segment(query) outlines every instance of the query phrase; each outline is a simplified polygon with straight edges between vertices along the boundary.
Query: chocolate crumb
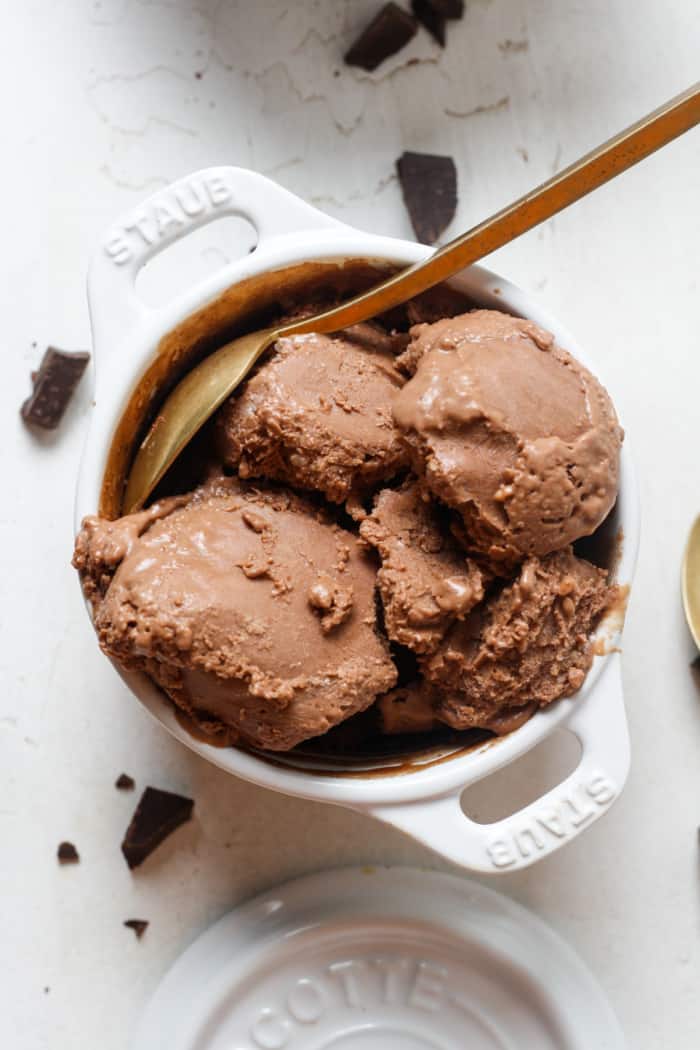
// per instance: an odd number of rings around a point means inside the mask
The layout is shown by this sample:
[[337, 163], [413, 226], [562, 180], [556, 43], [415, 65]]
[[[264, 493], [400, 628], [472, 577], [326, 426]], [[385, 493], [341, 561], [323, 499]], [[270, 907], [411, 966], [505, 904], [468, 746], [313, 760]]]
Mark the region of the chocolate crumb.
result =
[[148, 920], [138, 919], [129, 919], [124, 921], [124, 926], [133, 930], [138, 941], [142, 938], [149, 924]]
[[135, 786], [135, 782], [133, 778], [125, 773], [121, 773], [115, 782], [115, 787], [120, 790], [128, 791], [133, 790]]
[[57, 851], [57, 857], [60, 864], [67, 864], [79, 862], [80, 858], [77, 850], [73, 843], [66, 841], [64, 841], [59, 844]]
[[527, 39], [517, 40], [506, 39], [498, 44], [499, 49], [503, 54], [523, 52], [527, 51], [529, 48], [529, 43]]
[[25, 401], [21, 408], [21, 415], [26, 423], [46, 429], [55, 429], [61, 421], [68, 404], [88, 364], [90, 357], [88, 352], [66, 352], [50, 347], [46, 350], [37, 373], [32, 372], [33, 392]]
[[412, 11], [417, 20], [422, 24], [441, 47], [444, 47], [446, 42], [446, 16], [434, 6], [432, 0], [412, 0]]
[[457, 204], [457, 181], [455, 164], [451, 157], [405, 151], [397, 161], [397, 169], [405, 203], [417, 238], [423, 243], [431, 244], [435, 242], [454, 217]]
[[130, 869], [138, 867], [171, 833], [191, 818], [194, 804], [193, 800], [177, 794], [160, 790], [149, 786], [145, 790], [136, 808], [121, 845], [122, 852]]
[[418, 27], [417, 20], [393, 2], [386, 4], [366, 27], [346, 54], [344, 60], [347, 65], [357, 66], [369, 72], [375, 70], [384, 60], [400, 51], [416, 34]]
[[194, 73], [196, 79], [201, 80], [203, 75], [204, 74], [200, 71], [196, 71], [195, 74]]

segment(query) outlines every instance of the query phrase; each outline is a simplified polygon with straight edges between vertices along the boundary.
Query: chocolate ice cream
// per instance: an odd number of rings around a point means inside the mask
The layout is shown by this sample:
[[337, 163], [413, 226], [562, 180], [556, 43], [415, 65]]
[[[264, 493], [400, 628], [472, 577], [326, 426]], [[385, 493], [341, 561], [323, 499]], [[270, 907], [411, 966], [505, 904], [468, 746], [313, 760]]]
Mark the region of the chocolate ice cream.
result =
[[531, 718], [539, 705], [534, 701], [514, 708], [500, 708], [494, 713], [485, 712], [477, 724], [462, 725], [450, 718], [450, 713], [446, 709], [443, 692], [429, 683], [424, 677], [405, 686], [398, 686], [382, 696], [377, 702], [381, 731], [388, 736], [404, 736], [417, 733], [431, 733], [451, 725], [459, 729], [482, 729], [495, 735], [505, 735], [514, 731]]
[[391, 690], [379, 699], [377, 704], [382, 732], [388, 735], [398, 735], [429, 732], [436, 729], [441, 725], [436, 710], [439, 698], [435, 691], [424, 678]]
[[591, 634], [615, 594], [605, 571], [575, 555], [571, 543], [595, 531], [616, 501], [621, 432], [609, 397], [595, 378], [534, 323], [486, 309], [432, 321], [449, 297], [436, 294], [408, 306], [403, 316], [432, 319], [398, 336], [391, 329], [399, 314], [331, 336], [312, 334], [281, 339], [188, 450], [191, 463], [162, 487], [166, 497], [140, 513], [113, 521], [87, 517], [76, 542], [75, 557], [101, 646], [120, 666], [148, 674], [198, 729], [224, 742], [286, 751], [360, 714], [340, 731], [352, 738], [361, 723], [388, 735], [482, 729], [501, 734], [516, 729], [540, 707], [580, 689], [592, 661]]
[[102, 649], [126, 668], [147, 671], [178, 705], [209, 730], [230, 730], [231, 739], [275, 750], [286, 750], [363, 709], [396, 683], [396, 670], [375, 627], [374, 570], [353, 534], [329, 522], [325, 515], [289, 492], [245, 486], [235, 479], [221, 479], [199, 489], [189, 497], [170, 500], [113, 523], [88, 517], [77, 540], [75, 561], [94, 609], [95, 626]]
[[422, 665], [426, 677], [441, 698], [436, 707], [437, 718], [457, 728], [479, 727], [493, 728], [496, 720], [530, 705], [542, 707], [563, 696], [570, 696], [580, 688], [593, 661], [589, 635], [611, 597], [605, 571], [574, 555], [570, 548], [541, 557], [532, 556], [523, 563], [516, 579], [489, 597], [467, 620], [454, 626], [435, 654]]
[[622, 432], [607, 393], [591, 373], [554, 342], [553, 336], [532, 322], [494, 311], [481, 310], [411, 329], [411, 345], [402, 356], [403, 365], [416, 372], [394, 400], [394, 416], [411, 451], [412, 467], [438, 499], [459, 512], [464, 522], [466, 548], [484, 556], [492, 566], [510, 568], [527, 555], [545, 555], [593, 532], [608, 514], [616, 499]]
[[317, 490], [335, 504], [360, 495], [406, 466], [409, 458], [392, 419], [391, 405], [404, 379], [396, 368], [391, 337], [376, 326], [366, 324], [333, 336], [313, 334], [279, 338], [270, 355], [238, 394], [229, 400], [218, 416], [218, 442], [224, 464], [237, 470], [242, 478], [267, 477], [301, 488]]
[[398, 490], [385, 489], [378, 496], [372, 513], [360, 525], [360, 536], [379, 551], [381, 566], [377, 573], [377, 583], [383, 606], [385, 626], [389, 638], [419, 653], [428, 653], [435, 649], [454, 620], [464, 618], [484, 596], [483, 574], [476, 564], [464, 555], [427, 493], [423, 495], [417, 484], [412, 481]]

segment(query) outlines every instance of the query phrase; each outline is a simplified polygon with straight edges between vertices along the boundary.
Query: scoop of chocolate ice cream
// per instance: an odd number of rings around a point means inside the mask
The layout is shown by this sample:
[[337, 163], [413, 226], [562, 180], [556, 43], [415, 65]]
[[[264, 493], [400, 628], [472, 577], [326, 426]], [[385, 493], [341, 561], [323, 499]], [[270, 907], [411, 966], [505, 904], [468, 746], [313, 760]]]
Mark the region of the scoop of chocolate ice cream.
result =
[[569, 548], [540, 558], [534, 556], [525, 560], [516, 579], [484, 602], [465, 622], [455, 624], [435, 654], [422, 665], [427, 679], [442, 695], [435, 709], [439, 719], [456, 728], [485, 727], [499, 731], [499, 720], [510, 719], [527, 705], [544, 706], [561, 697], [572, 695], [581, 687], [592, 662], [590, 634], [613, 595], [605, 571], [580, 558]]
[[404, 368], [416, 371], [394, 400], [394, 416], [410, 449], [413, 467], [436, 497], [459, 512], [463, 518], [468, 546], [495, 566], [511, 567], [527, 555], [545, 555], [593, 532], [608, 514], [616, 498], [622, 433], [607, 392], [587, 369], [555, 344], [553, 337], [532, 322], [494, 311], [480, 310], [412, 329], [410, 346], [402, 357]]
[[112, 522], [88, 517], [77, 539], [74, 561], [93, 606], [95, 626], [102, 649], [126, 668], [146, 670], [201, 727], [230, 729], [233, 737], [264, 748], [286, 750], [371, 705], [377, 695], [394, 686], [397, 672], [375, 626], [374, 569], [354, 535], [332, 523], [311, 505], [284, 491], [249, 487], [234, 479], [217, 479], [188, 496], [167, 500], [143, 512]]
[[379, 493], [372, 513], [361, 524], [360, 533], [364, 540], [378, 550], [381, 560], [377, 581], [383, 605], [385, 626], [388, 636], [393, 640], [421, 654], [433, 651], [455, 619], [464, 618], [484, 595], [482, 571], [460, 549], [430, 498], [423, 496], [416, 482], [410, 482], [398, 490], [386, 489]]
[[392, 338], [375, 325], [361, 325], [333, 336], [311, 334], [279, 338], [271, 355], [233, 398], [224, 405], [217, 419], [218, 445], [225, 465], [235, 468], [241, 478], [264, 477], [279, 480], [300, 488], [317, 490], [338, 504], [397, 473], [407, 462], [407, 455], [392, 418], [392, 403], [404, 379], [395, 367]]

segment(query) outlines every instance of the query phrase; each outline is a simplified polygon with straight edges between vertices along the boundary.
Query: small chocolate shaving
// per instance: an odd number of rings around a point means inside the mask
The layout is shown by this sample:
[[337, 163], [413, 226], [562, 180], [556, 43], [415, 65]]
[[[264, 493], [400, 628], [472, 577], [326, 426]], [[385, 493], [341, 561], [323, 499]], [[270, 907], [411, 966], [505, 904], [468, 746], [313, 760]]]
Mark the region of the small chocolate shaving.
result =
[[395, 3], [391, 2], [386, 4], [364, 30], [346, 54], [344, 60], [347, 65], [357, 66], [369, 72], [373, 71], [386, 59], [401, 50], [413, 37], [417, 32], [418, 24], [414, 18]]
[[137, 940], [140, 940], [145, 932], [149, 924], [149, 920], [137, 919], [128, 919], [123, 922], [124, 926], [133, 930], [136, 936]]
[[457, 181], [455, 164], [451, 157], [405, 151], [397, 161], [397, 170], [406, 206], [417, 238], [423, 243], [431, 244], [435, 242], [454, 217], [457, 204]]
[[121, 773], [115, 782], [115, 787], [120, 790], [128, 791], [133, 790], [135, 786], [135, 782], [133, 778], [125, 773]]
[[136, 868], [175, 830], [191, 818], [194, 802], [190, 799], [177, 794], [160, 790], [149, 786], [145, 790], [136, 808], [121, 845], [122, 852], [130, 869]]
[[446, 18], [444, 14], [436, 8], [431, 0], [412, 0], [412, 11], [417, 20], [422, 24], [438, 43], [443, 48], [446, 42]]
[[49, 346], [45, 353], [38, 371], [32, 373], [33, 392], [21, 407], [21, 415], [26, 423], [48, 429], [55, 429], [61, 421], [68, 404], [88, 364], [90, 357], [88, 352], [64, 352]]
[[59, 844], [57, 851], [57, 857], [60, 864], [78, 863], [80, 859], [78, 852], [74, 844], [68, 841], [64, 841]]

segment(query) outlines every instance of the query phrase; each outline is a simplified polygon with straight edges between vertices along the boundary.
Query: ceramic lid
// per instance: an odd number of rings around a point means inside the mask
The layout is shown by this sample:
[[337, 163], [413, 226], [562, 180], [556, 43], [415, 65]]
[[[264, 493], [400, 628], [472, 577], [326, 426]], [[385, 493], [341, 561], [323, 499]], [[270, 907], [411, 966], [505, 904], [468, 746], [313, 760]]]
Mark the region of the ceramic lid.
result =
[[292, 881], [237, 908], [209, 929], [182, 955], [160, 985], [139, 1027], [133, 1050], [467, 1050], [624, 1050], [625, 1044], [618, 1022], [595, 980], [571, 949], [539, 919], [507, 898], [476, 883], [443, 874], [400, 868], [329, 871]]

